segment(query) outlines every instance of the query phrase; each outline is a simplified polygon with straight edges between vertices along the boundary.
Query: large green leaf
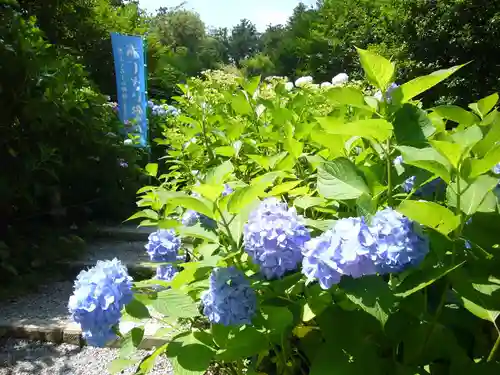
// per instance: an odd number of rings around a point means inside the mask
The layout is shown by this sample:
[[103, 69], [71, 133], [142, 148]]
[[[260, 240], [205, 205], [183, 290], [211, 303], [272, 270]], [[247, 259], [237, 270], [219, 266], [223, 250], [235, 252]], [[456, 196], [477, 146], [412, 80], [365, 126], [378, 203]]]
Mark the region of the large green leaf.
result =
[[286, 307], [274, 306], [263, 306], [261, 309], [265, 321], [265, 325], [268, 330], [275, 334], [281, 335], [287, 328], [291, 327], [293, 320], [293, 315], [291, 311]]
[[460, 65], [448, 69], [436, 71], [428, 75], [416, 78], [404, 84], [393, 90], [391, 94], [394, 103], [403, 103], [407, 102], [415, 97], [431, 88], [440, 82], [447, 78], [454, 73], [464, 65]]
[[328, 148], [330, 151], [330, 155], [338, 157], [345, 156], [345, 146], [346, 136], [339, 134], [331, 134], [326, 132], [318, 127], [316, 127], [314, 131], [311, 133], [310, 137], [313, 142], [317, 143], [322, 146]]
[[435, 149], [430, 147], [422, 148], [417, 148], [406, 146], [400, 146], [398, 147], [403, 157], [405, 165], [406, 164], [412, 165], [426, 170], [440, 177], [447, 182], [449, 182], [451, 177], [450, 173], [451, 171], [451, 163]]
[[453, 264], [446, 266], [439, 265], [430, 269], [420, 270], [416, 270], [403, 280], [403, 282], [397, 286], [394, 292], [399, 297], [405, 298], [418, 291], [430, 285], [463, 265], [465, 261], [458, 264]]
[[139, 364], [137, 369], [135, 375], [147, 375], [152, 369], [157, 360], [158, 356], [162, 355], [166, 350], [168, 346], [168, 342], [158, 348], [152, 353], [148, 355], [144, 358], [142, 360]]
[[496, 93], [493, 94], [488, 96], [480, 100], [476, 103], [469, 104], [469, 108], [470, 108], [482, 118], [484, 118], [494, 107], [497, 103], [500, 96]]
[[352, 87], [333, 87], [326, 92], [326, 96], [332, 101], [337, 104], [344, 105], [349, 105], [355, 107], [370, 110], [372, 109], [366, 105], [364, 96], [363, 92], [356, 88]]
[[158, 191], [157, 194], [163, 204], [169, 204], [193, 210], [210, 218], [214, 217], [212, 210], [212, 203], [205, 199], [192, 196], [186, 194], [182, 192], [166, 191]]
[[284, 193], [286, 193], [294, 188], [302, 182], [301, 180], [297, 180], [295, 181], [288, 181], [278, 185], [272, 188], [270, 192], [267, 193], [268, 196], [279, 196]]
[[343, 278], [340, 284], [340, 286], [344, 291], [349, 299], [363, 310], [377, 319], [383, 327], [387, 321], [396, 302], [396, 298], [395, 297], [389, 288], [388, 284], [378, 276], [365, 276], [359, 279], [347, 278]]
[[242, 91], [238, 91], [235, 95], [232, 96], [231, 106], [236, 113], [240, 115], [246, 115], [252, 113], [252, 108], [246, 97]]
[[[257, 329], [251, 326], [246, 326], [242, 328], [234, 327], [223, 341], [225, 344], [224, 348], [217, 353], [216, 359], [224, 361], [233, 361], [252, 356], [266, 350], [270, 344], [266, 334], [257, 330]], [[217, 340], [221, 343], [220, 335]]]
[[411, 219], [423, 225], [433, 229], [445, 235], [447, 235], [460, 225], [460, 217], [457, 216], [451, 211], [445, 207], [438, 204], [439, 203], [424, 201], [417, 201], [405, 200], [398, 206], [397, 211]]
[[302, 196], [297, 198], [296, 198], [293, 203], [294, 206], [305, 210], [306, 209], [314, 206], [318, 206], [322, 205], [327, 202], [326, 201], [325, 199], [321, 197]]
[[206, 179], [206, 184], [215, 185], [222, 185], [227, 179], [234, 169], [233, 164], [229, 161], [225, 161], [220, 165], [208, 171]]
[[446, 157], [453, 167], [457, 169], [461, 161], [464, 150], [460, 145], [455, 143], [444, 141], [439, 141], [433, 140], [429, 142], [442, 156]]
[[364, 50], [356, 47], [357, 51], [359, 55], [361, 64], [369, 82], [383, 91], [385, 91], [393, 79], [395, 68], [394, 64], [385, 58], [367, 50]]
[[453, 274], [453, 288], [459, 296], [465, 308], [480, 318], [491, 322], [497, 326], [496, 322], [500, 314], [500, 300], [498, 297], [500, 293], [500, 280], [492, 276], [474, 277], [464, 271]]
[[490, 126], [486, 134], [481, 141], [480, 141], [474, 146], [473, 151], [480, 156], [485, 156], [497, 143], [500, 138], [500, 115], [497, 111], [496, 114], [495, 119]]
[[140, 327], [134, 327], [125, 335], [121, 341], [120, 356], [123, 357], [128, 357], [136, 351], [138, 347], [141, 343], [144, 336], [144, 328]]
[[148, 163], [145, 167], [145, 169], [148, 175], [153, 176], [151, 177], [156, 177], [158, 172], [158, 164], [156, 163]]
[[176, 336], [169, 344], [166, 351], [167, 356], [171, 362], [174, 370], [175, 375], [201, 375], [205, 374], [209, 366], [215, 355], [215, 351], [210, 346], [206, 345], [205, 340], [201, 341], [198, 337], [199, 332], [188, 332]]
[[443, 118], [449, 120], [450, 120], [462, 125], [469, 126], [475, 123], [479, 122], [479, 118], [472, 113], [458, 106], [452, 105], [441, 105], [443, 106], [438, 106], [431, 109], [433, 111]]
[[500, 162], [500, 143], [488, 151], [484, 157], [480, 159], [471, 159], [471, 168], [469, 177], [474, 178], [484, 173], [488, 172], [496, 165]]
[[331, 199], [356, 199], [364, 194], [370, 195], [370, 190], [361, 174], [354, 164], [348, 158], [339, 158], [332, 161], [326, 162], [318, 167], [318, 192], [324, 197]]
[[370, 139], [370, 137], [379, 141], [384, 141], [392, 136], [393, 127], [391, 123], [383, 119], [376, 119], [360, 120], [347, 123], [339, 122], [338, 118], [330, 117], [320, 117], [316, 118], [319, 123], [328, 133], [335, 134], [339, 134], [362, 137]]
[[[488, 193], [492, 191], [498, 185], [498, 179], [487, 175], [482, 175], [478, 177], [470, 184], [462, 180], [460, 184], [461, 196], [460, 207], [463, 212], [468, 215], [471, 215], [477, 211], [485, 199]], [[447, 188], [447, 204], [452, 207], [457, 207], [457, 199], [456, 192], [459, 190], [455, 181]]]
[[264, 184], [256, 184], [254, 185], [247, 186], [232, 193], [228, 205], [228, 211], [231, 213], [236, 214], [257, 200], [261, 196], [266, 196], [265, 190], [267, 186]]
[[217, 243], [218, 239], [217, 235], [211, 231], [209, 231], [204, 228], [199, 224], [189, 227], [178, 227], [177, 230], [182, 237], [191, 237], [206, 240], [210, 242]]
[[178, 318], [191, 318], [199, 315], [197, 304], [184, 292], [173, 289], [159, 292], [156, 299], [152, 305], [156, 311], [169, 317]]
[[406, 103], [396, 112], [394, 122], [394, 133], [397, 140], [400, 145], [415, 145], [424, 144], [427, 142], [427, 138], [431, 136], [436, 130], [430, 119], [427, 116], [426, 112], [412, 104]]
[[140, 319], [146, 319], [150, 318], [150, 314], [148, 308], [141, 302], [134, 298], [124, 307], [127, 313], [127, 314], [135, 318]]

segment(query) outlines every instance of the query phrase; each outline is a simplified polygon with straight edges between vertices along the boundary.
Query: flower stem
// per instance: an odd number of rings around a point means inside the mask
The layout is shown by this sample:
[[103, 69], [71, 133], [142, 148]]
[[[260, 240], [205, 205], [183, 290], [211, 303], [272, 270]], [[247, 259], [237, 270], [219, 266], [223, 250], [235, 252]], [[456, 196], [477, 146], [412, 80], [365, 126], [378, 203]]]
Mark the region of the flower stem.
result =
[[488, 356], [487, 361], [488, 362], [494, 361], [493, 360], [494, 358], [498, 349], [500, 346], [500, 333], [497, 329], [497, 334], [498, 336]]
[[392, 207], [392, 179], [391, 166], [392, 168], [390, 157], [390, 149], [391, 145], [390, 140], [389, 138], [386, 143], [386, 158], [387, 178], [387, 197], [388, 205]]

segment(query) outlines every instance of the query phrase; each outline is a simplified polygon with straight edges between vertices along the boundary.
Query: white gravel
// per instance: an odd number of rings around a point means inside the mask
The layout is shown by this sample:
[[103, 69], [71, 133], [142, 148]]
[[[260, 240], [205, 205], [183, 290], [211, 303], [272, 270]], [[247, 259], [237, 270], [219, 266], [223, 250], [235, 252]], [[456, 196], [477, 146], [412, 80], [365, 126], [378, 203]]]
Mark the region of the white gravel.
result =
[[[118, 355], [118, 349], [86, 347], [81, 348], [67, 344], [57, 345], [49, 343], [29, 342], [10, 339], [0, 344], [0, 375], [102, 375], [109, 374], [107, 367]], [[173, 374], [172, 368], [165, 356], [159, 356], [150, 375], [169, 375]], [[134, 367], [120, 373], [129, 375], [134, 373]], [[138, 351], [137, 354], [142, 356], [146, 355], [148, 351]]]
[[108, 239], [90, 243], [87, 247], [83, 260], [94, 263], [98, 260], [110, 260], [116, 257], [124, 263], [127, 264], [132, 264], [142, 262], [150, 262], [149, 258], [144, 247], [147, 241], [129, 241], [117, 240], [113, 241]]

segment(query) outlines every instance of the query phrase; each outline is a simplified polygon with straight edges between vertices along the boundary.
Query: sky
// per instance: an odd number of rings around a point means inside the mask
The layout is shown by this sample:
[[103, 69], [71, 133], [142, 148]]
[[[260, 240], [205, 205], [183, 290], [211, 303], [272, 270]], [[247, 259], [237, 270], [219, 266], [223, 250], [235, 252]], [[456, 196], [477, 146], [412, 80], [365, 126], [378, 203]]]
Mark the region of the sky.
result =
[[[292, 13], [295, 6], [299, 4], [300, 0], [186, 0], [184, 8], [197, 11], [207, 27], [226, 27], [230, 28], [239, 22], [240, 19], [246, 18], [254, 23], [259, 31], [264, 31], [269, 24], [284, 24]], [[182, 0], [139, 0], [140, 6], [151, 12], [155, 11], [158, 7], [173, 7], [182, 3]], [[317, 0], [301, 0], [305, 5], [314, 5]]]

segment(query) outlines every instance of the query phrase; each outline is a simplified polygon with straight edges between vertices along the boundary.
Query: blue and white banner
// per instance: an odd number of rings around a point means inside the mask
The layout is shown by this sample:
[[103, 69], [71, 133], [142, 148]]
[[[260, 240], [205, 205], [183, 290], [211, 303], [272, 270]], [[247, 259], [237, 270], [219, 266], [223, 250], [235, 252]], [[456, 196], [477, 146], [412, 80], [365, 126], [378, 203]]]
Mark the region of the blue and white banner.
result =
[[147, 102], [146, 93], [146, 81], [145, 64], [144, 45], [142, 37], [138, 36], [131, 36], [115, 33], [111, 33], [112, 46], [114, 57], [117, 86], [118, 115], [124, 126], [124, 132], [138, 137], [138, 147], [146, 147], [148, 143]]

